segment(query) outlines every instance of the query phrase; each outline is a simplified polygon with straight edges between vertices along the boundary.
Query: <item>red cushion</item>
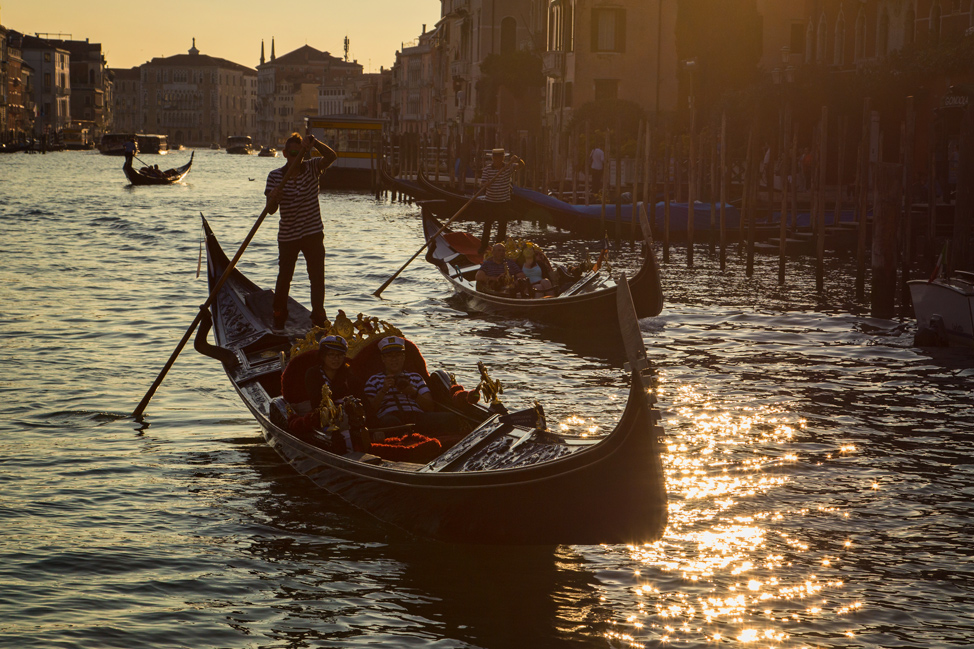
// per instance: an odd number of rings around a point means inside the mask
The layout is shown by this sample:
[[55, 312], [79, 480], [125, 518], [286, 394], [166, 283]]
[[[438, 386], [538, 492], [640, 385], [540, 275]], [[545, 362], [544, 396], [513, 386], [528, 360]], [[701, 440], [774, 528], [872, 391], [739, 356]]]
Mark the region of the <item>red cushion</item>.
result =
[[416, 433], [412, 433], [398, 438], [387, 438], [383, 442], [370, 444], [369, 453], [390, 461], [398, 461], [422, 463], [427, 463], [439, 455], [442, 451], [442, 446], [439, 440]]
[[310, 396], [307, 392], [305, 384], [305, 377], [308, 369], [317, 363], [317, 350], [313, 349], [304, 352], [293, 358], [288, 364], [281, 378], [282, 395], [288, 403], [297, 403], [310, 400]]
[[[384, 366], [381, 359], [381, 353], [378, 348], [378, 342], [385, 337], [380, 337], [373, 340], [348, 362], [354, 375], [362, 385], [375, 374], [384, 372]], [[404, 367], [404, 371], [420, 374], [425, 381], [429, 381], [429, 373], [424, 359], [417, 346], [408, 339], [404, 339], [406, 356]]]

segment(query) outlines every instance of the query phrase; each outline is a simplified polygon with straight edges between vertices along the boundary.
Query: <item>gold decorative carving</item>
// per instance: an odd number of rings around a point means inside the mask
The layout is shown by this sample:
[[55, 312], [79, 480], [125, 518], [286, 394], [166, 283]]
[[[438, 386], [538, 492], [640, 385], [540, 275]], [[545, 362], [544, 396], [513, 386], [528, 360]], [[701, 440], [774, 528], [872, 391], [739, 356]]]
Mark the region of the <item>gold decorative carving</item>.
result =
[[339, 430], [343, 418], [343, 414], [341, 406], [335, 403], [332, 397], [332, 392], [328, 384], [322, 385], [321, 400], [318, 410], [320, 424], [321, 428], [327, 431]]
[[479, 361], [478, 366], [481, 376], [481, 380], [477, 387], [482, 393], [484, 401], [492, 405], [500, 403], [499, 395], [503, 393], [503, 388], [501, 382], [490, 377], [486, 367], [482, 361]]
[[385, 321], [359, 313], [355, 321], [351, 320], [343, 310], [339, 310], [334, 322], [322, 327], [314, 327], [301, 339], [295, 342], [290, 351], [289, 358], [293, 358], [302, 353], [313, 349], [317, 349], [321, 338], [330, 335], [338, 335], [343, 337], [348, 345], [347, 358], [353, 358], [374, 339], [395, 335], [402, 337], [402, 331]]

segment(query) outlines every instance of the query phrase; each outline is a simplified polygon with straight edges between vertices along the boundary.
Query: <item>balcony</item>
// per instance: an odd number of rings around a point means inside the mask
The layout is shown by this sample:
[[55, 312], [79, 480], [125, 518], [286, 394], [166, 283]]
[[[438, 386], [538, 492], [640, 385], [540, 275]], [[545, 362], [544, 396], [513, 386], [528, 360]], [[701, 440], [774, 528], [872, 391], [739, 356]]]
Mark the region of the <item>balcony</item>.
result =
[[565, 69], [566, 53], [562, 51], [545, 51], [542, 57], [542, 65], [544, 75], [551, 78], [563, 78], [565, 74]]
[[450, 62], [450, 73], [451, 77], [466, 77], [469, 73], [470, 66], [469, 62], [460, 60]]

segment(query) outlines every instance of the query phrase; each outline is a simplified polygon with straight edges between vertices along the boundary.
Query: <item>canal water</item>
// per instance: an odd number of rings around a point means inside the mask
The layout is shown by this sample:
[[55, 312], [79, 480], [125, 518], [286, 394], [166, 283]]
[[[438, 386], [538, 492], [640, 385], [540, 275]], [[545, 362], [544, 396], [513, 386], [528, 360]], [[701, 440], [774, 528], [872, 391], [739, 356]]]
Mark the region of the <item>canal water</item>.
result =
[[[261, 210], [264, 178], [281, 160], [199, 150], [186, 183], [170, 187], [129, 187], [118, 159], [81, 151], [0, 158], [0, 647], [438, 647], [961, 647], [974, 645], [974, 437], [974, 355], [912, 348], [913, 320], [872, 320], [855, 301], [849, 260], [830, 262], [825, 295], [815, 293], [813, 267], [808, 260], [791, 260], [785, 287], [777, 286], [777, 259], [759, 258], [751, 280], [733, 250], [724, 273], [701, 245], [690, 270], [679, 247], [663, 270], [664, 311], [639, 323], [655, 369], [665, 436], [670, 525], [660, 542], [637, 546], [564, 546], [543, 549], [452, 547], [409, 538], [314, 488], [270, 451], [217, 363], [186, 348], [150, 404], [144, 427], [129, 417], [206, 297], [205, 275], [198, 277], [202, 212], [228, 250], [235, 250]], [[522, 320], [468, 314], [452, 299], [444, 282], [420, 257], [378, 300], [371, 295], [422, 243], [417, 208], [353, 193], [321, 195], [327, 234], [327, 310], [374, 315], [397, 325], [425, 351], [431, 367], [448, 369], [472, 386], [481, 359], [503, 383], [506, 403], [513, 408], [541, 399], [552, 425], [599, 435], [611, 430], [624, 404], [628, 382], [621, 355], [598, 329], [572, 336]], [[276, 220], [267, 220], [239, 265], [257, 283], [271, 287], [276, 273]], [[555, 260], [575, 258], [594, 245], [528, 222], [511, 229], [543, 244]], [[638, 257], [625, 245], [612, 259], [615, 271], [636, 269]], [[189, 151], [151, 159], [164, 168], [185, 163]], [[293, 295], [307, 304], [308, 286], [299, 265]]]

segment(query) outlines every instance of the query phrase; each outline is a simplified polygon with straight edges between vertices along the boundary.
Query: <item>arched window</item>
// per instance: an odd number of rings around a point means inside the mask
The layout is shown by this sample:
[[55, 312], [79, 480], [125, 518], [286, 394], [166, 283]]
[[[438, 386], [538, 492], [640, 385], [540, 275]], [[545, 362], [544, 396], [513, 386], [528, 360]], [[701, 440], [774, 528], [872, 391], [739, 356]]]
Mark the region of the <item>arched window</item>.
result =
[[855, 44], [855, 59], [857, 62], [863, 60], [865, 56], [866, 28], [866, 21], [864, 12], [860, 11], [856, 21]]
[[551, 0], [548, 11], [548, 51], [558, 51], [561, 49], [560, 44], [560, 37], [562, 33], [562, 24], [561, 26], [562, 13], [561, 0]]
[[934, 3], [931, 9], [930, 22], [931, 39], [935, 42], [939, 40], [941, 32], [941, 25], [942, 9], [939, 2], [934, 2]]
[[887, 54], [889, 46], [889, 15], [885, 8], [881, 11], [877, 32], [877, 49], [876, 53], [877, 57], [883, 57]]
[[570, 52], [574, 51], [574, 41], [573, 37], [574, 27], [574, 8], [575, 0], [571, 0], [565, 3], [564, 10], [564, 36], [563, 40], [564, 46], [563, 50]]
[[814, 58], [815, 40], [814, 36], [815, 34], [813, 22], [810, 20], [807, 26], [806, 30], [805, 63], [811, 63]]
[[515, 51], [516, 47], [516, 43], [517, 23], [515, 18], [509, 16], [501, 19], [500, 42], [500, 53], [502, 54]]
[[915, 31], [916, 15], [911, 7], [906, 13], [904, 20], [904, 45], [908, 46], [913, 44], [915, 39]]
[[816, 62], [823, 63], [825, 59], [827, 44], [827, 23], [824, 12], [820, 17], [816, 42]]
[[841, 66], [845, 64], [845, 58], [844, 54], [845, 46], [845, 25], [844, 16], [841, 12], [837, 19], [835, 30], [835, 37], [833, 57], [833, 65], [837, 66]]

